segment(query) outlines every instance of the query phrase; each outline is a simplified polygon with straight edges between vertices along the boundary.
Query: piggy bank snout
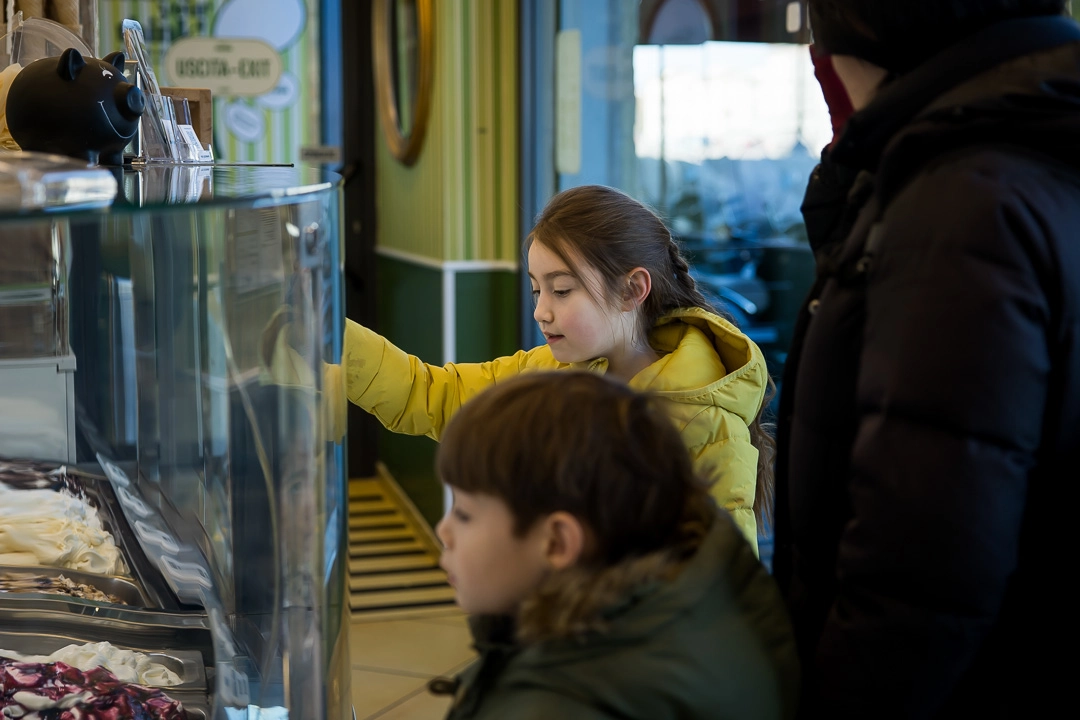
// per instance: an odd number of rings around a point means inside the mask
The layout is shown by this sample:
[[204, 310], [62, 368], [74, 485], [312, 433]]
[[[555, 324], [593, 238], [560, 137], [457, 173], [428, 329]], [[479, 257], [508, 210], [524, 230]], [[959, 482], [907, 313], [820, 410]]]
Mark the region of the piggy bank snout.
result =
[[123, 82], [118, 84], [114, 92], [114, 96], [118, 109], [125, 118], [133, 120], [141, 116], [145, 109], [145, 96], [141, 89], [130, 83]]

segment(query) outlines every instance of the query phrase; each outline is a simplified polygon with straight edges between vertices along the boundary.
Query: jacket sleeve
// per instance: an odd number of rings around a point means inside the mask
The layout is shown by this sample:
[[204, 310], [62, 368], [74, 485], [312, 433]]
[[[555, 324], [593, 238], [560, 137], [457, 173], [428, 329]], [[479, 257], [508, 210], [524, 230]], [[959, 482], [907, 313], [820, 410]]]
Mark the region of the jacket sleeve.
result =
[[425, 435], [438, 441], [444, 427], [463, 403], [483, 390], [522, 371], [529, 361], [529, 353], [525, 351], [484, 363], [449, 363], [442, 367], [427, 364], [403, 351], [378, 334], [352, 321], [347, 321], [344, 346], [345, 382], [347, 396], [350, 401], [371, 413], [389, 430], [407, 435]]
[[1003, 188], [993, 173], [951, 168], [924, 175], [896, 199], [879, 226], [880, 248], [869, 271], [865, 325], [857, 388], [858, 422], [848, 482], [853, 518], [842, 535], [837, 560], [838, 591], [817, 650], [817, 669], [830, 717], [927, 717], [936, 715], [982, 645], [1001, 608], [1010, 575], [1015, 571], [1029, 475], [1040, 440], [1050, 362], [1048, 332], [1052, 314], [1039, 278], [1052, 266], [1042, 222], [1016, 192]]
[[[695, 469], [703, 476], [714, 481], [709, 490], [719, 506], [727, 510], [758, 556], [758, 538], [756, 518], [753, 508], [756, 486], [758, 452], [747, 437], [734, 436], [712, 441], [689, 449]], [[706, 413], [702, 413], [691, 423], [700, 422]]]

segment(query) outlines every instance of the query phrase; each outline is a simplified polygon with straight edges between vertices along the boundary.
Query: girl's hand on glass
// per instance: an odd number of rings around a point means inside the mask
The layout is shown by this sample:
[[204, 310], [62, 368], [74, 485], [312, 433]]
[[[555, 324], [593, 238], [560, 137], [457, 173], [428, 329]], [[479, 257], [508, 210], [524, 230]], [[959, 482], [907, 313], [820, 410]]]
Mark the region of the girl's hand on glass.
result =
[[274, 314], [263, 329], [260, 340], [260, 354], [262, 377], [264, 383], [270, 383], [283, 386], [315, 388], [314, 371], [297, 350], [289, 344], [288, 339], [292, 321], [292, 308], [286, 305], [279, 308]]

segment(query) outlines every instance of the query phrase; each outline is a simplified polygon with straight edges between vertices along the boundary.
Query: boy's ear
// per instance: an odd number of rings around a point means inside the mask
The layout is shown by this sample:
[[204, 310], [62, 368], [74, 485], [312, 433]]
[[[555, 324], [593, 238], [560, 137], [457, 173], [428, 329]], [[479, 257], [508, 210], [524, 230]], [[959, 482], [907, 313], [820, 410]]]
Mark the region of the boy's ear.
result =
[[577, 563], [585, 549], [586, 537], [585, 529], [580, 521], [571, 514], [563, 511], [558, 511], [548, 516], [545, 521], [544, 546], [545, 560], [552, 569], [559, 570], [569, 567]]
[[623, 310], [628, 311], [633, 310], [640, 306], [648, 296], [651, 291], [651, 276], [648, 270], [642, 267], [638, 267], [629, 272], [627, 279], [627, 284], [624, 296], [624, 301]]

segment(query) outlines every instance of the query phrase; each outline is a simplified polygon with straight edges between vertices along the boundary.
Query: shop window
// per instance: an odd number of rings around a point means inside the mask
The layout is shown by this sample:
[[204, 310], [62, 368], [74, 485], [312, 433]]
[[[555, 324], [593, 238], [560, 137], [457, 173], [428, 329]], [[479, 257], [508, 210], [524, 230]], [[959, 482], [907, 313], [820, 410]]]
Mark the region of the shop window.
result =
[[[693, 273], [706, 295], [761, 346], [779, 385], [797, 312], [813, 278], [814, 264], [799, 209], [809, 175], [831, 133], [829, 114], [813, 75], [804, 0], [542, 0], [520, 0], [522, 23], [522, 235], [553, 193], [570, 187], [594, 183], [618, 187], [659, 211], [690, 258]], [[529, 347], [543, 342], [532, 320], [531, 300], [522, 294], [522, 327], [529, 329], [524, 341]], [[759, 540], [763, 560], [769, 565], [772, 544], [767, 534]], [[523, 275], [523, 294], [530, 287]]]
[[692, 261], [692, 271], [708, 297], [762, 347], [774, 375], [779, 381], [798, 307], [813, 277], [813, 263], [799, 208], [810, 172], [831, 135], [828, 112], [815, 79], [807, 45], [809, 39], [804, 3], [779, 0], [564, 0], [559, 4], [554, 59], [555, 191], [591, 182], [615, 186], [649, 204], [663, 216]]

